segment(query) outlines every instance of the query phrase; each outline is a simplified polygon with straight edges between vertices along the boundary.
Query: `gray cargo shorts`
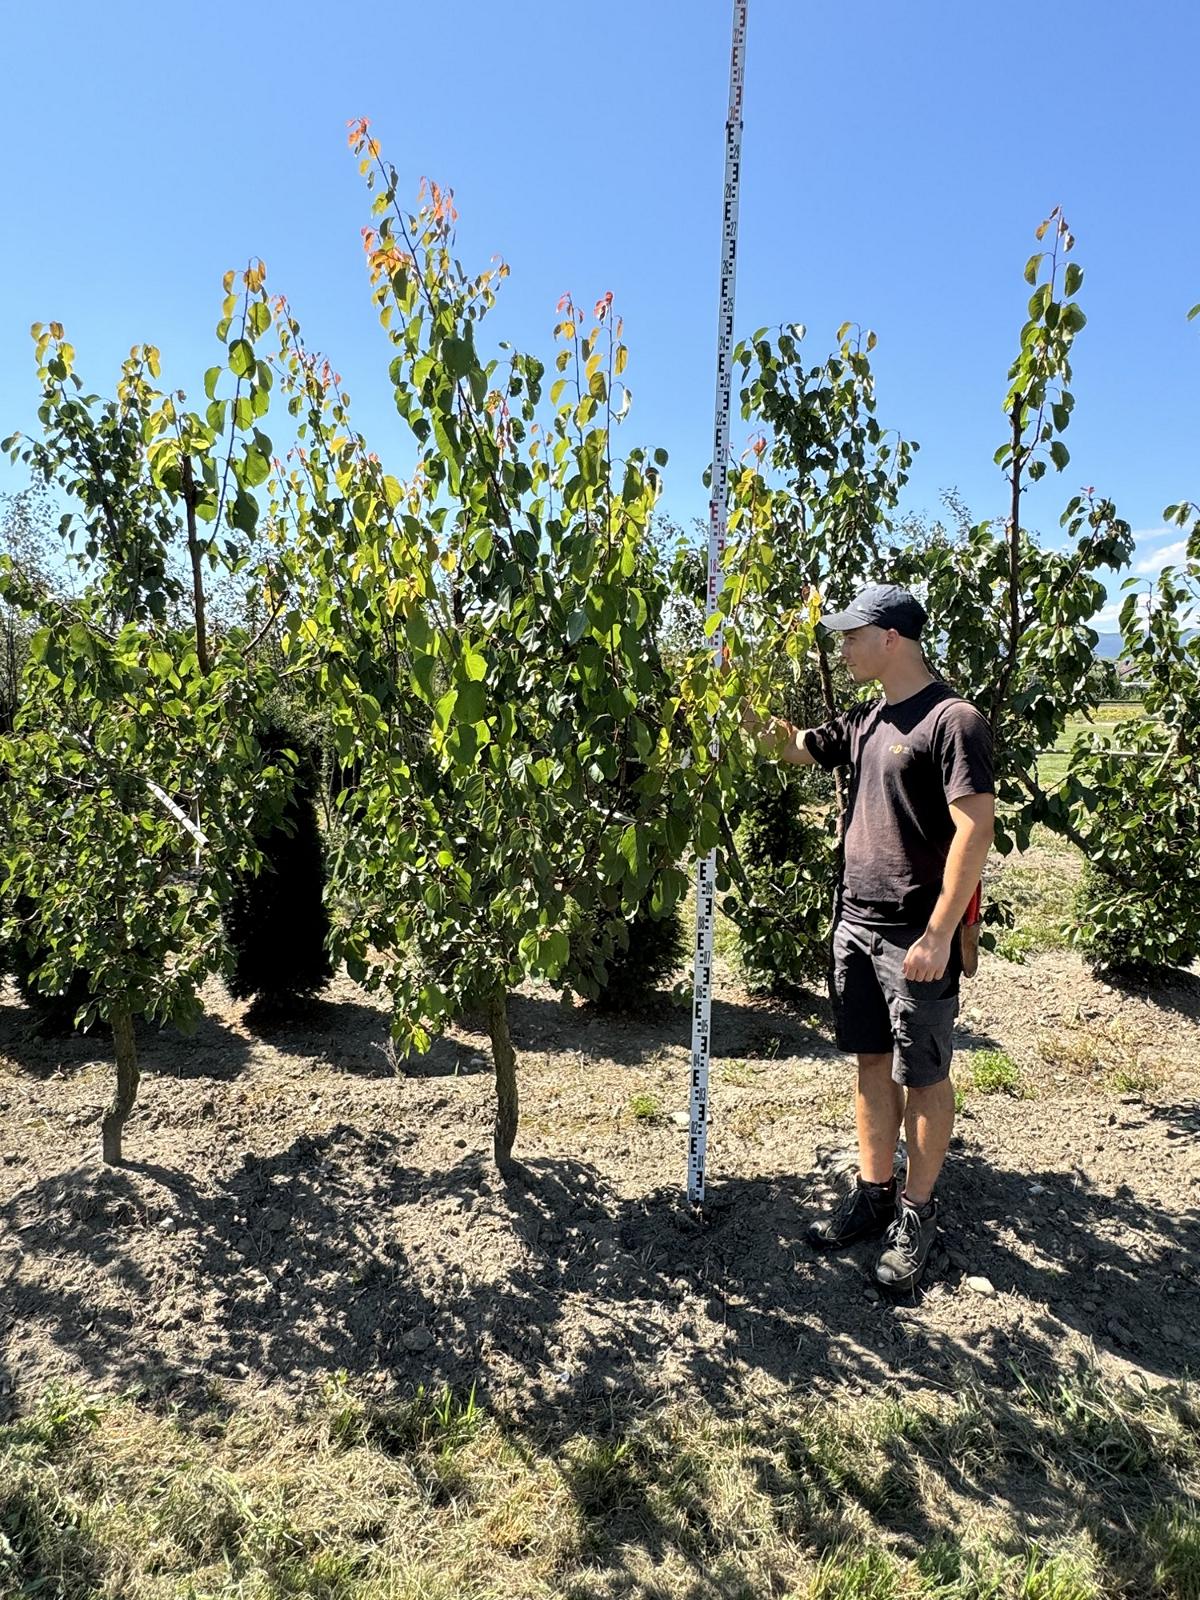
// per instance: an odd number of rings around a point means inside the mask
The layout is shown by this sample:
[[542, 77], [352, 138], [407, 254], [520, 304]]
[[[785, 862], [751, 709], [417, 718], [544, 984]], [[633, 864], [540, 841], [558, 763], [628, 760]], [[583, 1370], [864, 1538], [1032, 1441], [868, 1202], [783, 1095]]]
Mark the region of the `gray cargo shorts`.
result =
[[830, 990], [839, 1049], [855, 1054], [893, 1053], [892, 1080], [905, 1087], [926, 1087], [949, 1077], [954, 1023], [958, 1013], [961, 954], [957, 937], [952, 942], [948, 967], [942, 978], [931, 982], [912, 982], [901, 970], [907, 949], [924, 933], [924, 927], [865, 926], [839, 919], [833, 930], [830, 969]]

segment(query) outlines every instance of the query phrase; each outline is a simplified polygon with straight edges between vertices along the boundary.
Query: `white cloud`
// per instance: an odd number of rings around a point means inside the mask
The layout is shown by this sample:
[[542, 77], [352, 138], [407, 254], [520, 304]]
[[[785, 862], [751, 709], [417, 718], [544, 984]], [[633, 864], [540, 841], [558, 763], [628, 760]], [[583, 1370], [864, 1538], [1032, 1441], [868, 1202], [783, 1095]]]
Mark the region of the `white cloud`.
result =
[[1112, 604], [1104, 608], [1090, 619], [1090, 625], [1099, 632], [1108, 632], [1117, 631], [1119, 624], [1120, 604]]
[[1173, 542], [1135, 559], [1131, 569], [1134, 574], [1146, 576], [1155, 576], [1166, 565], [1178, 563], [1186, 557], [1187, 540], [1178, 539]]
[[[1120, 624], [1120, 613], [1125, 601], [1126, 596], [1122, 595], [1118, 600], [1111, 601], [1090, 619], [1090, 625], [1099, 632], [1109, 632], [1118, 631]], [[1151, 596], [1145, 593], [1138, 595], [1139, 606], [1143, 613], [1147, 611]]]

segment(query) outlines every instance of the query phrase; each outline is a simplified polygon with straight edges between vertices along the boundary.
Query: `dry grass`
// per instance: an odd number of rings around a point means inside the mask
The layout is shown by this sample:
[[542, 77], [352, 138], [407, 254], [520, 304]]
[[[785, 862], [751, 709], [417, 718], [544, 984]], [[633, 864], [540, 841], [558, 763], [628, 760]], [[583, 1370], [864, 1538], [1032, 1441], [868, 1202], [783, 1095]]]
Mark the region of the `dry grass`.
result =
[[1053, 1069], [1084, 1079], [1089, 1079], [1114, 1092], [1149, 1092], [1161, 1087], [1171, 1073], [1158, 1050], [1146, 1046], [1135, 1028], [1117, 1018], [1092, 1025], [1079, 1023], [1066, 1030], [1043, 1033], [1037, 1039], [1037, 1054]]
[[855, 1126], [855, 1101], [852, 1081], [842, 1086], [829, 1089], [820, 1099], [816, 1108], [816, 1118], [821, 1125], [839, 1131], [852, 1130]]
[[714, 1062], [714, 1078], [721, 1083], [740, 1088], [754, 1087], [770, 1069], [766, 1062], [731, 1059]]
[[652, 1596], [667, 1600], [784, 1595], [800, 1600], [1111, 1600], [1200, 1598], [1200, 1432], [1192, 1394], [1113, 1385], [1086, 1369], [1049, 1379], [1024, 1378], [1010, 1395], [967, 1387], [939, 1399], [894, 1394], [855, 1403], [799, 1399], [790, 1409], [751, 1407], [739, 1422], [719, 1418], [699, 1404], [599, 1418], [569, 1434], [530, 1433], [449, 1393], [380, 1403], [335, 1376], [296, 1409], [255, 1397], [194, 1415], [153, 1413], [130, 1398], [97, 1402], [73, 1390], [49, 1391], [33, 1414], [0, 1430], [0, 1594], [79, 1600], [399, 1600]]
[[777, 1122], [788, 1122], [796, 1116], [796, 1104], [794, 1100], [783, 1100], [776, 1098], [766, 1098], [761, 1100], [743, 1101], [732, 1105], [722, 1113], [722, 1125], [737, 1136], [749, 1140], [760, 1139], [772, 1129]]
[[1006, 959], [1018, 961], [1043, 950], [1063, 949], [1069, 946], [1075, 896], [1081, 872], [1081, 858], [1073, 846], [1039, 828], [1028, 851], [995, 860], [987, 876], [987, 897], [1007, 907], [1013, 926], [996, 931], [996, 952]]

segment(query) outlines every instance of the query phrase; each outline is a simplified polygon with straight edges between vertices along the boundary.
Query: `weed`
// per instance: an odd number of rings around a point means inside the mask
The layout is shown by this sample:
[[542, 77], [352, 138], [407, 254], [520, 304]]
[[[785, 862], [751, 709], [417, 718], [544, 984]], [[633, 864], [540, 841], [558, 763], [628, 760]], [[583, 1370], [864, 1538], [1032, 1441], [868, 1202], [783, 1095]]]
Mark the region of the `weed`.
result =
[[819, 1123], [824, 1126], [839, 1130], [845, 1130], [854, 1127], [854, 1103], [850, 1093], [845, 1086], [828, 1090], [820, 1100], [816, 1108], [816, 1116]]
[[892, 1558], [874, 1549], [853, 1557], [836, 1549], [828, 1553], [822, 1561], [809, 1590], [809, 1600], [893, 1600], [899, 1593], [899, 1569]]
[[51, 1383], [31, 1413], [5, 1429], [6, 1445], [22, 1460], [49, 1460], [64, 1447], [96, 1429], [104, 1415], [100, 1401], [69, 1384]]
[[1154, 1580], [1158, 1590], [1172, 1600], [1200, 1600], [1200, 1509], [1194, 1502], [1191, 1507], [1164, 1507], [1157, 1511], [1146, 1529], [1147, 1541], [1155, 1557]]
[[1117, 1068], [1109, 1075], [1108, 1082], [1115, 1093], [1151, 1093], [1162, 1085], [1163, 1074], [1160, 1068], [1148, 1062], [1140, 1061], [1131, 1066]]
[[1102, 1065], [1102, 1057], [1095, 1036], [1084, 1030], [1076, 1030], [1070, 1033], [1041, 1036], [1037, 1042], [1038, 1053], [1049, 1065], [1077, 1075], [1089, 1075], [1097, 1071]]
[[646, 1123], [655, 1123], [661, 1118], [662, 1110], [661, 1104], [655, 1096], [649, 1093], [642, 1092], [632, 1095], [629, 1102], [629, 1109], [635, 1120]]
[[986, 1094], [1002, 1092], [1019, 1096], [1019, 1072], [1016, 1065], [1005, 1052], [997, 1050], [978, 1050], [971, 1053], [970, 1062], [972, 1087], [978, 1091]]
[[639, 1484], [631, 1441], [627, 1437], [578, 1440], [569, 1465], [569, 1480], [576, 1500], [584, 1517], [603, 1522], [631, 1509], [644, 1498], [644, 1488]]
[[1046, 1553], [1036, 1547], [1028, 1553], [1016, 1593], [1020, 1600], [1102, 1600], [1091, 1562], [1070, 1552]]
[[748, 1061], [738, 1060], [731, 1060], [721, 1064], [720, 1075], [722, 1082], [738, 1087], [752, 1087], [764, 1069]]

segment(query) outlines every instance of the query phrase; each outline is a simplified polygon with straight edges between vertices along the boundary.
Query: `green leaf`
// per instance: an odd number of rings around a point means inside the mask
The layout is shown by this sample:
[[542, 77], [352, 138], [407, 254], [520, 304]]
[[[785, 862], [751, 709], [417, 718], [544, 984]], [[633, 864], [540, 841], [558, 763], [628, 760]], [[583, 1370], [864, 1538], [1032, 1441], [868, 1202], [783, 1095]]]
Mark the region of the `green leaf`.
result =
[[441, 347], [442, 358], [452, 377], [456, 379], [465, 377], [476, 364], [475, 350], [470, 340], [451, 336], [444, 340]]
[[566, 626], [566, 634], [568, 642], [572, 645], [577, 644], [587, 627], [587, 613], [581, 609], [576, 609], [569, 615]]
[[238, 338], [231, 342], [228, 348], [228, 366], [236, 377], [244, 377], [253, 370], [255, 362], [253, 347], [245, 338]]
[[646, 844], [643, 832], [636, 824], [624, 828], [619, 844], [620, 853], [626, 862], [631, 875], [637, 880], [645, 869], [646, 861]]
[[433, 702], [435, 687], [436, 659], [431, 655], [423, 654], [416, 657], [412, 666], [412, 675], [419, 691], [428, 704]]
[[479, 747], [479, 740], [474, 726], [470, 722], [462, 721], [456, 723], [446, 740], [446, 748], [452, 760], [459, 766], [469, 766], [473, 762]]
[[248, 487], [256, 487], [265, 481], [270, 474], [271, 468], [270, 461], [251, 445], [246, 451], [243, 468], [243, 479]]
[[555, 973], [565, 966], [570, 956], [570, 945], [568, 936], [564, 931], [555, 929], [545, 941], [544, 952], [546, 964], [551, 972]]
[[1055, 440], [1050, 444], [1049, 451], [1052, 460], [1056, 468], [1061, 471], [1066, 467], [1070, 459], [1069, 450], [1061, 440]]
[[472, 680], [459, 685], [457, 695], [457, 704], [455, 708], [455, 721], [471, 724], [481, 721], [484, 716], [486, 707], [485, 690], [480, 682]]
[[457, 689], [452, 687], [437, 703], [434, 714], [436, 725], [444, 730], [448, 728], [456, 707], [459, 695]]
[[240, 487], [236, 494], [230, 514], [230, 519], [234, 527], [243, 533], [252, 534], [257, 524], [258, 516], [257, 500]]
[[1067, 298], [1076, 294], [1083, 281], [1083, 269], [1076, 263], [1072, 262], [1067, 264], [1065, 271], [1064, 284], [1064, 292]]
[[256, 300], [249, 306], [248, 319], [257, 337], [261, 337], [271, 326], [271, 313], [268, 305], [263, 300]]
[[[428, 619], [423, 610], [417, 609], [404, 620], [405, 635], [413, 650], [420, 653], [427, 651], [432, 637], [432, 630]], [[432, 657], [430, 663], [432, 667]]]
[[487, 661], [484, 655], [474, 650], [470, 645], [465, 645], [462, 660], [463, 669], [469, 681], [482, 681], [487, 675]]
[[1036, 283], [1038, 269], [1045, 253], [1034, 253], [1029, 259], [1024, 270], [1025, 281], [1032, 286]]
[[1198, 303], [1192, 307], [1187, 314], [1187, 320], [1190, 321], [1196, 318], [1200, 313], [1200, 303]]

